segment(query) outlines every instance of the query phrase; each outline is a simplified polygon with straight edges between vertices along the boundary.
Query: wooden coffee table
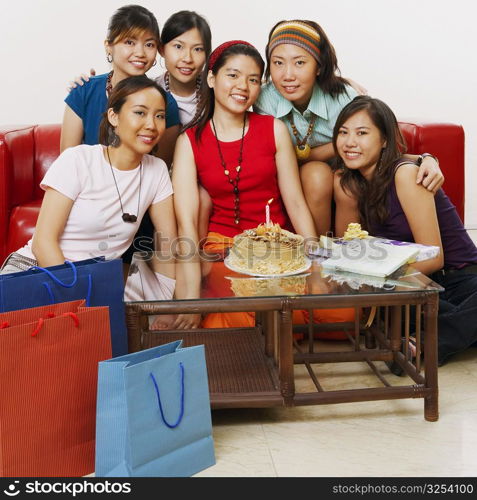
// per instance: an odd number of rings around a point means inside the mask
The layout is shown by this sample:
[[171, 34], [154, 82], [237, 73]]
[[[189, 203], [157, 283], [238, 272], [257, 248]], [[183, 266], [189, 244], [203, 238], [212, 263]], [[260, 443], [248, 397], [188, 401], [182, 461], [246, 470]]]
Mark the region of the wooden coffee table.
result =
[[[257, 278], [240, 275], [226, 268], [223, 262], [214, 262], [203, 282], [201, 297], [194, 300], [139, 301], [126, 303], [129, 344], [131, 353], [182, 338], [184, 346], [204, 344], [205, 348], [212, 408], [240, 408], [309, 405], [407, 398], [424, 398], [424, 419], [435, 422], [438, 418], [437, 332], [438, 294], [441, 288], [424, 275], [409, 267], [384, 280], [341, 274], [326, 276], [316, 261], [305, 275], [282, 278]], [[153, 331], [148, 317], [160, 314], [241, 312], [255, 312], [256, 327], [242, 328]], [[358, 362], [366, 363], [377, 378], [381, 386], [325, 391], [313, 370], [313, 364]], [[311, 324], [302, 328], [306, 340], [297, 342], [294, 336], [298, 329], [292, 325], [292, 310], [330, 309], [331, 308], [355, 308], [355, 322], [320, 325]], [[348, 340], [338, 352], [319, 352], [314, 341], [314, 332], [320, 329], [328, 331], [332, 329], [347, 330]], [[413, 385], [392, 385], [395, 375], [384, 376], [375, 362], [392, 363], [412, 379]], [[309, 392], [298, 392], [295, 387], [295, 366], [304, 364], [316, 390]], [[407, 341], [411, 333], [416, 339], [417, 356], [412, 358]]]

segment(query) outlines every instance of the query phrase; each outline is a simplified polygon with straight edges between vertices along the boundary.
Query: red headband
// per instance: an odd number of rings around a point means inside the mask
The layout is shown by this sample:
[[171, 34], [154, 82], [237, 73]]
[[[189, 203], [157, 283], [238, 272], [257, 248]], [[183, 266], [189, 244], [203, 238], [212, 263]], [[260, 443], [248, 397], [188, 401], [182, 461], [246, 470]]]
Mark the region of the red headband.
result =
[[224, 51], [230, 47], [234, 45], [245, 45], [253, 47], [253, 45], [248, 42], [241, 40], [233, 40], [231, 41], [225, 42], [217, 47], [211, 54], [209, 57], [208, 66], [208, 70], [212, 70], [215, 64]]

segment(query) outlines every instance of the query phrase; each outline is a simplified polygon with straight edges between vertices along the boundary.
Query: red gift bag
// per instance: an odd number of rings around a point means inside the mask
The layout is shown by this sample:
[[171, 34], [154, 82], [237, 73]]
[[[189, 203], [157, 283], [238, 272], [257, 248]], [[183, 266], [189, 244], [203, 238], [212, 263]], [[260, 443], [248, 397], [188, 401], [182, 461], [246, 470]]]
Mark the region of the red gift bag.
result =
[[94, 449], [98, 362], [111, 358], [110, 324], [108, 307], [84, 307], [85, 302], [81, 300], [22, 310], [0, 313], [0, 476], [18, 477], [81, 476], [94, 472]]

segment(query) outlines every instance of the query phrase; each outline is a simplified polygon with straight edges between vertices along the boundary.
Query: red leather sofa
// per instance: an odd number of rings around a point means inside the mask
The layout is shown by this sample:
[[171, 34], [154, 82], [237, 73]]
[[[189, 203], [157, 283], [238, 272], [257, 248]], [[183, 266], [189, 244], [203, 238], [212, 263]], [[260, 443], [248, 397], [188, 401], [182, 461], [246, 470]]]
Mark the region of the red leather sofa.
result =
[[[9, 253], [24, 245], [32, 235], [39, 211], [43, 193], [38, 184], [46, 171], [59, 154], [60, 124], [50, 125], [0, 126], [0, 265]], [[399, 123], [408, 144], [408, 152], [417, 154], [428, 152], [437, 156], [446, 179], [444, 189], [455, 205], [462, 220], [464, 219], [464, 131], [460, 125], [441, 123], [422, 123], [403, 121]]]

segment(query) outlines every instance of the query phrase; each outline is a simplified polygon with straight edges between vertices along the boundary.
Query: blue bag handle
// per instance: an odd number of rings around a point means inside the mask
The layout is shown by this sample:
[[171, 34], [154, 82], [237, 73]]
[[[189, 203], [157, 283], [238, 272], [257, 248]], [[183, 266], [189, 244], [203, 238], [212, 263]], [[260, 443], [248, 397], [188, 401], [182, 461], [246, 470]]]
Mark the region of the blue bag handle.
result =
[[77, 280], [77, 271], [76, 267], [73, 262], [65, 260], [65, 264], [67, 264], [72, 268], [73, 274], [73, 281], [69, 284], [65, 283], [60, 280], [50, 271], [46, 268], [45, 268], [38, 266], [33, 266], [29, 268], [32, 270], [37, 270], [45, 272], [51, 279], [59, 285], [67, 288], [71, 288], [72, 287], [76, 284]]
[[181, 361], [179, 364], [181, 371], [181, 407], [180, 414], [175, 424], [169, 424], [165, 418], [161, 401], [159, 389], [155, 378], [152, 372], [150, 374], [157, 394], [158, 404], [161, 415], [163, 421], [167, 427], [172, 429], [177, 427], [183, 419], [184, 413], [184, 367]]
[[[92, 276], [90, 273], [88, 276], [88, 285], [87, 294], [85, 299], [86, 303], [86, 307], [90, 307], [90, 303], [92, 288]], [[45, 287], [50, 298], [50, 303], [55, 305], [56, 301], [50, 285], [48, 282], [44, 282], [41, 284]], [[63, 286], [68, 288], [72, 286], [64, 285], [61, 281], [54, 277], [55, 282]], [[73, 281], [76, 282], [76, 274]], [[76, 272], [76, 268], [75, 269]]]

